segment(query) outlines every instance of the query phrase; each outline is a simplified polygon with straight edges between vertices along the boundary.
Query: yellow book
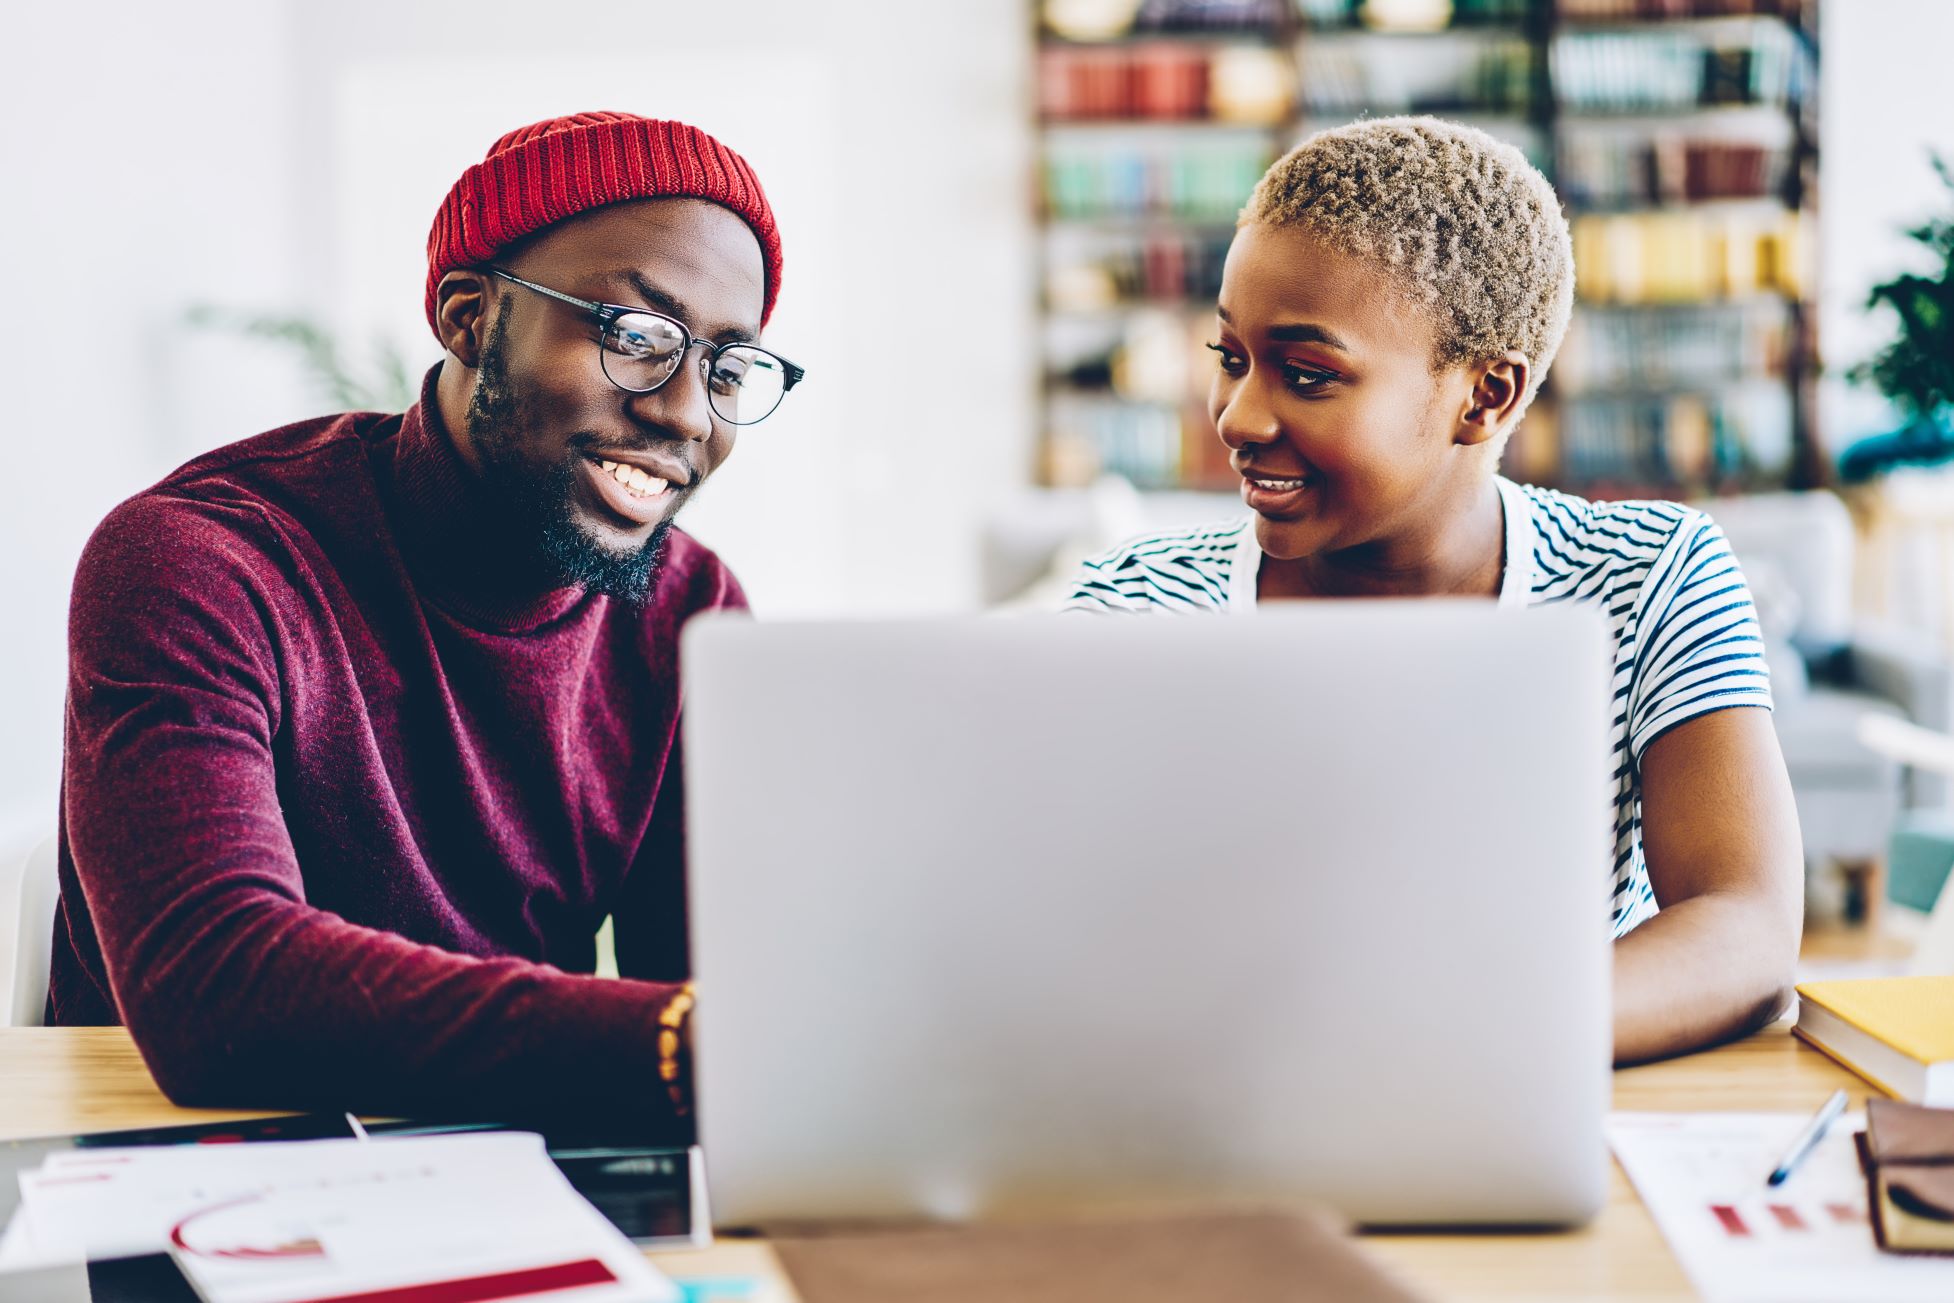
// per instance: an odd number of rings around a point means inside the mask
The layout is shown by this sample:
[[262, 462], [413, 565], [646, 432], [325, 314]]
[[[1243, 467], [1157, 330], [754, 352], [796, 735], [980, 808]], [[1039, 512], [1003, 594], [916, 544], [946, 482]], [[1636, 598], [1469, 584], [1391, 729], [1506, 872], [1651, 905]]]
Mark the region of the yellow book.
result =
[[1890, 1095], [1931, 1106], [1954, 1107], [1954, 976], [1923, 976], [1812, 982], [1797, 986], [1801, 1002], [1795, 1033]]

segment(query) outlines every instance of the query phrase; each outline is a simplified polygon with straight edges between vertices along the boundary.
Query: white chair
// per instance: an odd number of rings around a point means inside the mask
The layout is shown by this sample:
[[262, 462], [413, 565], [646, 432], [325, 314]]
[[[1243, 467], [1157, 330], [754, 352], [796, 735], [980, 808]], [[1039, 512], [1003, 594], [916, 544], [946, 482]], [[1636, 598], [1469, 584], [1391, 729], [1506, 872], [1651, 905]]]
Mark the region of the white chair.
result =
[[[1902, 764], [1954, 777], [1954, 736], [1919, 727], [1900, 720], [1869, 715], [1860, 721], [1859, 738], [1871, 749]], [[1954, 874], [1950, 874], [1941, 888], [1908, 969], [1915, 975], [1954, 975]]]
[[[1954, 673], [1945, 648], [1928, 634], [1862, 620], [1853, 606], [1857, 542], [1851, 514], [1839, 497], [1825, 490], [1713, 499], [1699, 503], [1722, 528], [1751, 585], [1775, 704], [1773, 721], [1793, 789], [1807, 863], [1825, 882], [1837, 868], [1850, 901], [1865, 892], [1884, 892], [1881, 871], [1896, 822], [1911, 811], [1943, 807], [1950, 789], [1942, 770], [1908, 766], [1861, 742], [1856, 733], [1859, 719], [1871, 713], [1941, 732], [1954, 731]], [[1868, 914], [1877, 908], [1877, 899], [1865, 899]]]
[[37, 1026], [42, 1023], [49, 986], [53, 924], [59, 893], [56, 837], [51, 833], [20, 859], [0, 866], [0, 998], [0, 1026]]

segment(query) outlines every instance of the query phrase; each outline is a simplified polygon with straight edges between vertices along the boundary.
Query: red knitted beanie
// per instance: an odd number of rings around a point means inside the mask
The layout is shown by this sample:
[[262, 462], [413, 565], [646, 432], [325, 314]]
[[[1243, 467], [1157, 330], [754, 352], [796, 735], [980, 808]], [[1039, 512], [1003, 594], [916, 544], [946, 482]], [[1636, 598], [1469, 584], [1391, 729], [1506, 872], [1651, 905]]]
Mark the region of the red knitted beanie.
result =
[[485, 264], [505, 246], [581, 211], [616, 202], [653, 197], [694, 197], [722, 205], [746, 220], [759, 240], [764, 266], [763, 326], [772, 314], [781, 276], [781, 245], [773, 213], [753, 171], [742, 157], [706, 133], [683, 123], [614, 112], [589, 112], [546, 120], [507, 133], [493, 145], [484, 160], [466, 170], [444, 199], [429, 234], [425, 307], [430, 326], [436, 328], [436, 288], [446, 271]]

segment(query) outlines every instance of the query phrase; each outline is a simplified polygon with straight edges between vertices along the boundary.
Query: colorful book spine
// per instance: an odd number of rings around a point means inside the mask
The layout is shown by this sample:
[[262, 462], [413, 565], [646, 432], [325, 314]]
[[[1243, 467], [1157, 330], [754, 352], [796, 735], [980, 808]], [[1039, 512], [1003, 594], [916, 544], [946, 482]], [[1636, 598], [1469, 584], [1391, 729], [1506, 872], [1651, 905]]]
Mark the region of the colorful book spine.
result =
[[1315, 117], [1354, 115], [1369, 111], [1526, 113], [1532, 104], [1535, 75], [1535, 49], [1525, 38], [1483, 35], [1471, 41], [1453, 66], [1434, 77], [1427, 68], [1415, 83], [1407, 83], [1391, 49], [1374, 41], [1347, 39], [1303, 39], [1298, 51], [1302, 107]]
[[1055, 232], [1047, 238], [1045, 305], [1050, 312], [1093, 312], [1121, 305], [1155, 303], [1211, 305], [1219, 291], [1222, 267], [1231, 238], [1227, 231], [1198, 232], [1171, 230], [1134, 232], [1109, 231]]
[[1260, 139], [1208, 140], [1142, 145], [1050, 141], [1047, 146], [1042, 175], [1045, 211], [1049, 217], [1070, 220], [1160, 218], [1189, 222], [1231, 225], [1261, 174], [1274, 159], [1273, 145]]
[[1182, 411], [1176, 405], [1129, 402], [1107, 396], [1066, 393], [1052, 396], [1048, 412], [1048, 438], [1062, 449], [1065, 463], [1063, 482], [1086, 483], [1099, 474], [1117, 474], [1146, 490], [1176, 487], [1184, 482], [1182, 455], [1185, 437]]
[[1560, 476], [1594, 497], [1667, 496], [1780, 481], [1789, 468], [1793, 444], [1793, 412], [1790, 392], [1779, 383], [1762, 383], [1717, 392], [1637, 396], [1569, 397], [1560, 401], [1558, 416]]
[[1809, 59], [1792, 30], [1782, 23], [1762, 23], [1733, 28], [1652, 28], [1646, 31], [1598, 31], [1564, 30], [1554, 39], [1551, 54], [1556, 92], [1563, 109], [1589, 113], [1668, 113], [1708, 106], [1731, 105], [1784, 105], [1802, 99], [1813, 74]]
[[1657, 21], [1665, 19], [1718, 17], [1751, 15], [1797, 18], [1804, 12], [1805, 0], [1557, 0], [1556, 9], [1561, 19], [1572, 21]]
[[1228, 44], [1201, 46], [1149, 40], [1126, 45], [1090, 46], [1049, 45], [1040, 50], [1037, 78], [1041, 116], [1049, 123], [1108, 121], [1208, 121], [1269, 125], [1285, 119], [1294, 100], [1296, 72], [1286, 54], [1266, 48]]
[[1557, 186], [1565, 202], [1574, 210], [1679, 204], [1720, 200], [1776, 198], [1783, 193], [1789, 164], [1788, 146], [1749, 140], [1692, 138], [1667, 131], [1655, 137], [1589, 133], [1563, 133], [1558, 156]]
[[1619, 215], [1584, 215], [1571, 221], [1579, 297], [1587, 303], [1679, 303], [1739, 299], [1766, 293], [1802, 299], [1810, 282], [1811, 244], [1806, 216], [1793, 210], [1770, 214], [1682, 210]]
[[1562, 396], [1633, 389], [1668, 389], [1712, 387], [1736, 381], [1783, 377], [1792, 343], [1791, 317], [1787, 303], [1624, 309], [1588, 308], [1576, 315], [1552, 369], [1555, 391]]

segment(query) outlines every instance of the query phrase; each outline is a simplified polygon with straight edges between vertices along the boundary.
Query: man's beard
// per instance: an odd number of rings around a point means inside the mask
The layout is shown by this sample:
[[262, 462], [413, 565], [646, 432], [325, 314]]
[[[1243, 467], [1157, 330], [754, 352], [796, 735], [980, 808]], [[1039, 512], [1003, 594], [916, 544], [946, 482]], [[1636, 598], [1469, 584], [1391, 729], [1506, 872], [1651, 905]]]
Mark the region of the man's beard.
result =
[[508, 380], [503, 329], [510, 301], [506, 299], [488, 331], [466, 413], [467, 431], [480, 459], [483, 485], [510, 518], [513, 537], [531, 539], [536, 578], [553, 587], [576, 586], [632, 604], [643, 603], [651, 589], [670, 527], [669, 521], [659, 523], [643, 546], [621, 552], [602, 546], [578, 525], [572, 505], [578, 457], [573, 451], [555, 468], [541, 474], [520, 462], [512, 435], [529, 424], [527, 405]]

